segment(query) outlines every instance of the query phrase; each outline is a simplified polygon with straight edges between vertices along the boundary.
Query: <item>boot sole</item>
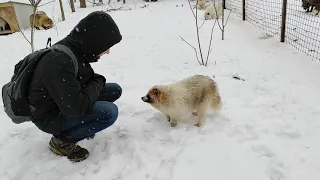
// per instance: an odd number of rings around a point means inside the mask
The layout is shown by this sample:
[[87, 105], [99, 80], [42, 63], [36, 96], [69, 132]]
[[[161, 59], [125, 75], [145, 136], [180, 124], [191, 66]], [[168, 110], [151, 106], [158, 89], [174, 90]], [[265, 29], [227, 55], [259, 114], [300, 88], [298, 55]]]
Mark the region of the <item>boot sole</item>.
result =
[[62, 154], [62, 153], [55, 149], [51, 146], [49, 146], [49, 149], [55, 154], [60, 156], [64, 156], [68, 157], [69, 160], [73, 162], [80, 162], [86, 159], [88, 159], [86, 158], [90, 155], [88, 154], [83, 157], [79, 158], [71, 159], [66, 155]]

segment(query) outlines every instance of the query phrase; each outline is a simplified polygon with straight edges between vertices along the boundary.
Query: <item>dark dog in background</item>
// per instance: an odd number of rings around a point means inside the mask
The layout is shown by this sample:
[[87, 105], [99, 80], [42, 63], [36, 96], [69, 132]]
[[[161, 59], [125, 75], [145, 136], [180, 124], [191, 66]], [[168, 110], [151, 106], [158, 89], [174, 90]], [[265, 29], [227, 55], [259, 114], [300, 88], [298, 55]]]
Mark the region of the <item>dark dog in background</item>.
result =
[[302, 0], [302, 7], [305, 11], [306, 9], [306, 12], [313, 12], [311, 13], [315, 16], [319, 14], [320, 10], [320, 0]]

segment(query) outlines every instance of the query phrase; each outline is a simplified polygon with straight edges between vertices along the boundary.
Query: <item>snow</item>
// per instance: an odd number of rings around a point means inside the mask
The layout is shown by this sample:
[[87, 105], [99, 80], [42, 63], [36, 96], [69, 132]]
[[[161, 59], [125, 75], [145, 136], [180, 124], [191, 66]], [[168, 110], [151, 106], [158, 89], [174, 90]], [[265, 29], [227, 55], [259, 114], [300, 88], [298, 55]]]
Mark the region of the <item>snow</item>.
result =
[[[78, 144], [89, 150], [90, 156], [84, 162], [72, 163], [64, 157], [56, 156], [48, 150], [48, 143], [51, 136], [40, 131], [31, 123], [13, 124], [1, 108], [0, 115], [0, 155], [0, 172], [1, 180], [110, 180], [152, 180], [210, 180], [214, 179], [225, 180], [243, 179], [250, 180], [289, 180], [320, 179], [320, 103], [319, 89], [320, 65], [288, 45], [281, 43], [276, 39], [266, 38], [265, 34], [257, 31], [249, 24], [232, 15], [226, 27], [225, 40], [221, 40], [221, 31], [216, 27], [213, 35], [212, 52], [209, 59], [208, 67], [199, 66], [193, 50], [179, 36], [196, 46], [196, 41], [194, 20], [187, 1], [177, 0], [161, 0], [155, 3], [146, 3], [142, 1], [127, 1], [131, 11], [115, 11], [109, 12], [117, 23], [124, 39], [112, 48], [109, 55], [104, 55], [99, 62], [92, 65], [96, 72], [104, 75], [108, 82], [116, 82], [122, 86], [123, 95], [116, 103], [119, 108], [119, 118], [113, 126], [97, 134], [94, 139], [82, 141]], [[195, 119], [180, 123], [172, 129], [163, 115], [141, 100], [150, 87], [156, 84], [167, 84], [198, 73], [213, 76], [219, 87], [224, 106], [220, 114], [216, 117], [209, 115], [205, 124], [200, 128], [193, 126]], [[12, 76], [14, 65], [30, 52], [30, 47], [19, 32], [8, 36], [0, 36], [0, 51], [2, 63], [0, 70], [0, 85], [6, 83]], [[77, 8], [75, 14], [68, 11], [68, 5], [65, 1], [66, 21], [57, 23], [54, 29], [36, 31], [35, 49], [44, 48], [48, 37], [52, 38], [53, 43], [67, 35], [80, 19], [95, 10], [106, 9], [110, 6], [90, 7], [83, 9]], [[207, 21], [200, 29], [203, 50], [207, 50], [213, 21]], [[56, 19], [60, 18], [58, 1], [42, 7], [55, 14]], [[245, 81], [233, 79], [232, 75], [237, 75]], [[145, 4], [150, 4], [145, 8], [138, 8]], [[204, 19], [200, 11], [200, 22]], [[31, 33], [29, 28], [25, 34]]]

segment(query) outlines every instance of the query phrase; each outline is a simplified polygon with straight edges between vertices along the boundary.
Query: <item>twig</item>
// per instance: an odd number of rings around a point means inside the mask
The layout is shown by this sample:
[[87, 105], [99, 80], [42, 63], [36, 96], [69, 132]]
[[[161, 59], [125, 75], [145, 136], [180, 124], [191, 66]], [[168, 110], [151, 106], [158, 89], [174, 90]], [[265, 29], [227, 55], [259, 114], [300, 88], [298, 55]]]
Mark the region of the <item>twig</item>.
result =
[[181, 39], [185, 42], [192, 48], [193, 48], [196, 54], [197, 61], [198, 61], [200, 65], [202, 65], [200, 61], [199, 62], [198, 54], [196, 48], [189, 43], [183, 38], [180, 36]]
[[35, 27], [34, 29], [35, 23], [35, 19], [38, 6], [40, 4], [41, 0], [36, 0], [38, 1], [34, 0], [29, 0], [31, 4], [31, 1], [32, 3], [31, 5], [33, 6], [33, 21], [31, 31], [31, 44], [32, 52], [34, 52], [34, 33], [35, 29], [34, 31]]
[[226, 26], [228, 22], [231, 12], [231, 10], [228, 11], [230, 11], [227, 18], [226, 23], [224, 26]]
[[208, 49], [206, 61], [205, 65], [206, 67], [208, 62], [209, 56], [212, 50], [211, 47], [213, 36], [213, 32], [216, 22], [217, 21], [215, 21], [212, 27], [211, 32], [210, 41]]
[[31, 45], [31, 43], [25, 35], [23, 31], [22, 33], [22, 29], [20, 29], [20, 33], [23, 35], [27, 42]]
[[50, 1], [41, 5], [37, 6], [40, 7], [46, 5], [50, 3], [55, 2], [55, 0], [51, 0], [53, 1]]
[[[196, 17], [196, 16], [192, 9], [192, 6], [190, 0], [188, 0], [189, 5], [194, 17], [195, 19]], [[199, 1], [195, 2], [198, 3], [198, 2]]]
[[216, 15], [216, 22], [217, 22], [220, 29], [222, 33], [222, 40], [224, 40], [224, 34], [225, 28], [228, 22], [231, 12], [231, 9], [230, 11], [227, 18], [226, 23], [223, 22], [225, 22], [224, 19], [224, 8], [222, 11], [222, 23], [220, 26], [219, 18], [216, 6], [215, 0], [211, 0], [213, 1], [213, 5], [215, 9]]
[[202, 21], [204, 22], [199, 26], [199, 29], [205, 24], [206, 20]]
[[[203, 66], [204, 64], [203, 56], [202, 52], [200, 40], [199, 33], [198, 18], [198, 14], [197, 12], [198, 8], [196, 8], [195, 17], [196, 18], [195, 23], [196, 23], [196, 27], [197, 37], [198, 43], [200, 54], [201, 59]], [[198, 1], [196, 0], [196, 7], [198, 6]], [[190, 4], [190, 0], [188, 0], [189, 2]], [[191, 11], [193, 12], [192, 8]]]
[[214, 10], [215, 8], [216, 18], [217, 22], [220, 29], [221, 30], [223, 30], [221, 26], [220, 25], [219, 21], [218, 20], [219, 18], [216, 6], [215, 0], [211, 0], [213, 1]]
[[[195, 4], [196, 10], [194, 13], [192, 7], [190, 0], [188, 0], [189, 5], [192, 13], [195, 19], [196, 28], [196, 32], [198, 45], [199, 50], [201, 59], [201, 62], [198, 55], [197, 49], [189, 43], [183, 38], [180, 36], [181, 39], [185, 42], [191, 47], [193, 48], [196, 54], [196, 56], [197, 60], [200, 65], [204, 65], [206, 68], [208, 63], [209, 57], [209, 56], [212, 50], [211, 45], [212, 45], [213, 33], [215, 26], [217, 22], [215, 21], [213, 25], [212, 25], [210, 37], [210, 41], [207, 54], [206, 60], [204, 63], [204, 59], [202, 51], [200, 39], [199, 30], [203, 25], [206, 22], [204, 21], [199, 28], [198, 23], [198, 0], [196, 0], [196, 6]], [[215, 8], [216, 13], [217, 15], [217, 11]]]

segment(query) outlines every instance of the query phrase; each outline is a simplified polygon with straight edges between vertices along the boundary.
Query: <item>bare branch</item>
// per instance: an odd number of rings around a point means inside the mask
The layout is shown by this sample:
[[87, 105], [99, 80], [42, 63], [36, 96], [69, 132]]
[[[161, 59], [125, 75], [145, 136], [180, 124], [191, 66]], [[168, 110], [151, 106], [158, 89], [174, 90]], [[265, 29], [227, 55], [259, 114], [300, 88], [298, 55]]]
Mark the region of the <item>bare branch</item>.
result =
[[24, 36], [25, 40], [31, 45], [31, 43], [25, 35], [23, 31], [21, 30], [23, 29], [18, 28], [20, 29], [20, 33]]
[[55, 0], [51, 0], [53, 1], [50, 1], [41, 5], [37, 6], [40, 7], [46, 5], [50, 3], [55, 2]]
[[112, 7], [110, 4], [108, 4], [110, 8], [106, 10], [103, 11], [106, 12], [121, 10], [132, 10], [130, 7], [126, 6], [127, 9], [124, 9], [123, 5], [125, 4], [121, 4], [121, 6], [117, 8]]
[[180, 36], [181, 39], [185, 42], [192, 48], [193, 48], [196, 54], [197, 61], [198, 61], [200, 65], [202, 65], [199, 60], [198, 55], [196, 48], [189, 43], [183, 38]]
[[[198, 8], [196, 8], [195, 16], [196, 29], [197, 35], [198, 44], [200, 53], [201, 61], [203, 65], [204, 63], [203, 56], [201, 46], [199, 34], [198, 17]], [[196, 0], [196, 7], [198, 6], [198, 1]], [[190, 4], [190, 0], [188, 0], [189, 2]], [[191, 10], [193, 13], [192, 9]]]
[[215, 21], [212, 27], [211, 32], [210, 41], [208, 49], [206, 61], [205, 65], [206, 67], [208, 62], [209, 56], [212, 50], [211, 47], [213, 36], [213, 32], [216, 22], [217, 21]]
[[224, 26], [224, 28], [227, 24], [231, 13], [231, 10], [228, 11], [230, 11], [227, 18], [226, 23]]
[[[192, 6], [190, 0], [188, 0], [189, 5], [194, 17], [195, 19], [196, 17], [196, 16], [192, 9]], [[198, 1], [196, 0], [197, 2], [195, 3], [198, 3]]]
[[215, 10], [216, 16], [216, 20], [221, 31], [222, 30], [223, 30], [222, 26], [224, 25], [221, 26], [219, 22], [219, 18], [218, 13], [216, 6], [215, 0], [212, 0], [213, 5]]
[[199, 29], [203, 26], [206, 21], [205, 19], [203, 22], [199, 27]]
[[[231, 10], [229, 13], [226, 21], [225, 23], [224, 13], [224, 9], [222, 9], [222, 16], [221, 21], [222, 21], [220, 25], [219, 18], [216, 6], [215, 0], [212, 0], [214, 8], [215, 8], [216, 16], [216, 22], [217, 22], [220, 29], [222, 33], [222, 40], [224, 40], [224, 36], [225, 28], [228, 22], [231, 12]], [[223, 7], [218, 7], [221, 8]]]
[[[212, 47], [213, 34], [215, 26], [218, 23], [222, 32], [225, 30], [221, 27], [225, 27], [224, 26], [220, 26], [218, 19], [220, 18], [215, 18], [217, 19], [212, 26], [211, 30], [210, 39], [209, 45], [207, 53], [206, 61], [204, 63], [204, 59], [201, 46], [199, 31], [199, 29], [202, 27], [206, 20], [200, 25], [200, 27], [198, 25], [198, 0], [196, 0], [196, 6], [195, 4], [196, 9], [195, 12], [193, 11], [192, 6], [190, 0], [188, 0], [189, 5], [192, 12], [195, 18], [196, 31], [198, 46], [200, 54], [200, 58], [199, 58], [198, 54], [197, 49], [180, 36], [180, 38], [185, 42], [192, 48], [193, 48], [196, 54], [196, 57], [199, 64], [204, 66], [207, 67], [209, 56], [212, 50], [211, 45]], [[218, 13], [217, 9], [215, 5], [215, 0], [213, 0], [214, 2], [214, 6], [216, 13], [217, 16], [215, 17], [218, 17]], [[201, 60], [199, 59], [201, 58]]]

